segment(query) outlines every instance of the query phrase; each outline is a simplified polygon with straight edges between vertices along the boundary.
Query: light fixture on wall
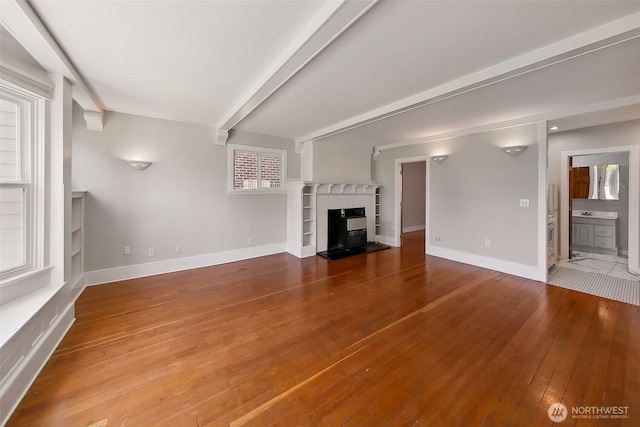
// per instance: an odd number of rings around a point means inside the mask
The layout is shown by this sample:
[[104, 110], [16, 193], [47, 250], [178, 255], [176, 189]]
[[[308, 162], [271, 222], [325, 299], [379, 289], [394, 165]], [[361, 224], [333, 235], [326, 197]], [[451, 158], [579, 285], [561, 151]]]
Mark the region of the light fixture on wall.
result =
[[551, 126], [549, 129], [549, 131], [553, 131], [551, 132], [559, 130], [559, 127], [557, 126]]
[[435, 155], [430, 157], [436, 162], [440, 163], [447, 159], [448, 155]]
[[127, 162], [133, 169], [138, 170], [143, 170], [149, 167], [149, 166], [153, 163], [149, 161], [135, 160], [127, 160]]
[[527, 149], [527, 145], [520, 145], [516, 146], [511, 146], [503, 147], [502, 150], [506, 153], [510, 155], [517, 155], [521, 153]]

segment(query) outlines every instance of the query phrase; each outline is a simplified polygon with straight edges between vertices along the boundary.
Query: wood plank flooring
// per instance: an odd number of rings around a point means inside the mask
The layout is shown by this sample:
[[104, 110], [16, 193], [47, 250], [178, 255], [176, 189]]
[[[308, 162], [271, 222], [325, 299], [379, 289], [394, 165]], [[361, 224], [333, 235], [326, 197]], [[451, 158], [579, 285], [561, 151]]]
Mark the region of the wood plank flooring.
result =
[[[407, 234], [402, 247], [333, 262], [317, 257], [300, 260], [287, 254], [87, 288], [76, 303], [77, 321], [49, 361], [9, 422], [9, 426], [400, 426], [423, 425], [498, 426], [553, 425], [547, 412], [552, 403], [563, 402], [570, 414], [560, 425], [640, 426], [640, 307], [592, 296], [496, 272], [424, 255], [423, 232]], [[626, 419], [573, 418], [572, 407], [626, 407]]]

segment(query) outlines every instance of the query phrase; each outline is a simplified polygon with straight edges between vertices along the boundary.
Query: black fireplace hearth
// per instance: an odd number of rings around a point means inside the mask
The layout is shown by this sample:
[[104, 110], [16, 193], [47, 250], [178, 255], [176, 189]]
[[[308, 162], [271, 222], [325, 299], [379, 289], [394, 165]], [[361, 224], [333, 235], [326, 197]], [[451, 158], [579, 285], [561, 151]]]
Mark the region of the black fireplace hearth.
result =
[[327, 251], [319, 252], [318, 255], [330, 260], [336, 260], [351, 256], [390, 248], [390, 246], [367, 241], [367, 220], [364, 207], [357, 208], [335, 209], [328, 210], [328, 230]]

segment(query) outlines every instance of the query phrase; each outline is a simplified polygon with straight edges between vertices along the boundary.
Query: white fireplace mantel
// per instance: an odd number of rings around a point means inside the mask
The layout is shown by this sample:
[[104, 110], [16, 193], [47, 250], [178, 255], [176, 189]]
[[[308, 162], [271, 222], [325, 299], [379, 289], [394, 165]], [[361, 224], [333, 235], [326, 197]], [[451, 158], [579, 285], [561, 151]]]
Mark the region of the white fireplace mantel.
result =
[[344, 183], [327, 183], [303, 181], [288, 182], [288, 189], [287, 248], [288, 252], [300, 258], [314, 255], [327, 249], [328, 209], [337, 209], [364, 207], [367, 218], [367, 234], [369, 239], [374, 239], [376, 235], [377, 203], [377, 196], [380, 185], [373, 183], [362, 184]]
[[371, 183], [372, 184], [351, 184], [329, 183], [306, 183], [304, 184], [317, 186], [317, 194], [367, 194], [371, 195], [375, 194], [376, 189], [380, 187], [380, 185]]

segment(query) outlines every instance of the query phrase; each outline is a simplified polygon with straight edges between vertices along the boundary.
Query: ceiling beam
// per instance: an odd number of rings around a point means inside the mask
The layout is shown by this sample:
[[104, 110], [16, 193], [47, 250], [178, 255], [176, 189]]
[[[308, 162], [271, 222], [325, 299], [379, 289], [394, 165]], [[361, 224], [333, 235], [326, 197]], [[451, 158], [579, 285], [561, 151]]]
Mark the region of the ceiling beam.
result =
[[409, 111], [500, 82], [582, 55], [634, 38], [640, 37], [640, 13], [636, 13], [560, 41], [529, 52], [422, 92], [359, 115], [296, 139], [297, 143], [320, 140]]
[[475, 134], [504, 129], [536, 123], [544, 121], [548, 122], [570, 117], [584, 114], [608, 111], [614, 109], [640, 105], [640, 95], [633, 95], [628, 97], [613, 99], [606, 101], [549, 112], [519, 118], [501, 122], [487, 124], [469, 128], [465, 128], [448, 132], [411, 140], [403, 141], [391, 144], [378, 146], [374, 147], [374, 154], [376, 158], [383, 151], [404, 147], [423, 144]]
[[378, 0], [342, 0], [326, 2], [323, 7], [272, 65], [262, 76], [236, 106], [230, 111], [216, 128], [219, 134], [216, 140], [218, 144], [226, 144], [226, 136], [230, 130], [246, 117], [330, 44], [378, 2]]
[[51, 73], [60, 74], [69, 80], [73, 86], [73, 98], [85, 111], [85, 118], [89, 130], [103, 130], [103, 103], [54, 38], [28, 2], [24, 0], [2, 0], [2, 13], [0, 17], [0, 22], [33, 57], [44, 69]]

